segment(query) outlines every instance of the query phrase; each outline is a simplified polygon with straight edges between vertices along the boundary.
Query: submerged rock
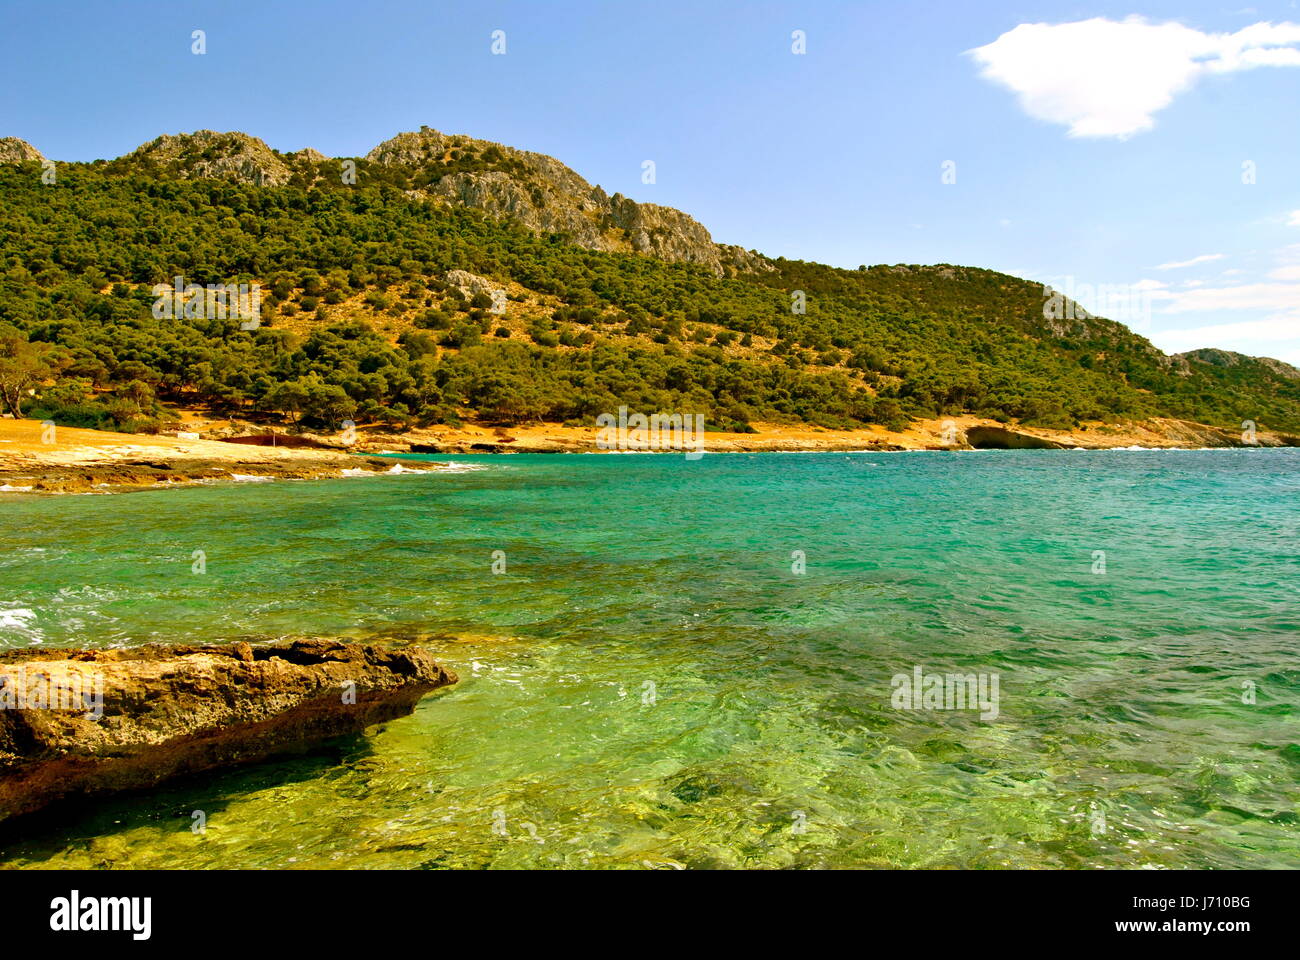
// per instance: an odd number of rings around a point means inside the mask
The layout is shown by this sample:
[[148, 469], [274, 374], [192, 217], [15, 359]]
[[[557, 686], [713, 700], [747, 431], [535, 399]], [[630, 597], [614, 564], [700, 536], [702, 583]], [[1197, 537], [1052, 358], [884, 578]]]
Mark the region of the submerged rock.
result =
[[394, 650], [313, 638], [280, 645], [161, 645], [109, 650], [23, 650], [0, 653], [0, 819], [36, 810], [58, 799], [153, 786], [166, 779], [304, 750], [322, 741], [409, 714], [423, 694], [458, 681], [419, 647]]

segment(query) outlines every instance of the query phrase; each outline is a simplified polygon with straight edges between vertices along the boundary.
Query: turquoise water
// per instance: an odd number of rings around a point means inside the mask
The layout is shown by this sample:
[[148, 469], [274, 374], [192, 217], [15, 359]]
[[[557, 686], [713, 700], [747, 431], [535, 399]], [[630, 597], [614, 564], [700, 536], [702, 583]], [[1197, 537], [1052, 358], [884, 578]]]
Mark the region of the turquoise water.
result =
[[[710, 455], [695, 463], [678, 456], [528, 456], [457, 458], [477, 469], [458, 473], [189, 488], [115, 495], [0, 499], [0, 644], [102, 645], [326, 634], [428, 644], [463, 679], [401, 719], [315, 755], [172, 784], [152, 793], [108, 800], [0, 834], [0, 866], [107, 867], [1294, 867], [1300, 864], [1300, 657], [1300, 451], [1237, 451]], [[974, 710], [901, 710], [891, 704], [891, 677], [922, 670], [999, 677], [998, 717], [986, 721]], [[207, 834], [191, 832], [193, 810], [206, 813]], [[205, 552], [206, 574], [192, 573], [194, 550]]]

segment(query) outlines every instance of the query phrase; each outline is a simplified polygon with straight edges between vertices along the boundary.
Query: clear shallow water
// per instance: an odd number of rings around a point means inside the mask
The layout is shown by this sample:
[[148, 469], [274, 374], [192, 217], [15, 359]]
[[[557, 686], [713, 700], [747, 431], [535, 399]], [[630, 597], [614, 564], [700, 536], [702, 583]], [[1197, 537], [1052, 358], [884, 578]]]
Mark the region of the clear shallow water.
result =
[[[95, 645], [315, 634], [425, 642], [463, 679], [404, 718], [314, 755], [181, 782], [0, 833], [0, 867], [248, 867], [1295, 867], [1300, 865], [1300, 508], [1300, 450], [1199, 452], [710, 455], [692, 464], [677, 456], [530, 456], [461, 458], [484, 467], [468, 473], [196, 488], [105, 496], [0, 498], [0, 644]], [[891, 677], [920, 665], [928, 672], [998, 673], [1001, 698], [995, 722], [968, 711], [901, 711], [890, 706]], [[191, 812], [207, 814], [207, 835], [191, 833]], [[206, 552], [207, 574], [191, 573], [193, 550]], [[507, 573], [492, 574], [492, 551], [505, 550]], [[1256, 704], [1241, 703], [1243, 680], [1256, 683]], [[794, 550], [806, 553], [806, 574], [791, 572]], [[1096, 550], [1106, 551], [1106, 574], [1092, 573]]]

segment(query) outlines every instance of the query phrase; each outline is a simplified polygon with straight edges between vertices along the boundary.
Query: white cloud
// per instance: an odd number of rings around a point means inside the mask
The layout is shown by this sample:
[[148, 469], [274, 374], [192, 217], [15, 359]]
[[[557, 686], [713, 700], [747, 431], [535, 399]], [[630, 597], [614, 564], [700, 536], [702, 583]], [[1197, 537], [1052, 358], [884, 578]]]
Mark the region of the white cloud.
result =
[[1168, 329], [1148, 335], [1161, 350], [1171, 353], [1207, 347], [1233, 350], [1247, 355], [1273, 357], [1300, 367], [1300, 312], [1271, 315], [1260, 319], [1195, 327]]
[[1296, 210], [1291, 213], [1287, 225], [1290, 226], [1300, 226], [1300, 210]]
[[1159, 337], [1162, 342], [1175, 345], [1171, 349], [1179, 351], [1204, 347], [1210, 344], [1233, 343], [1238, 352], [1249, 352], [1240, 348], [1243, 343], [1284, 343], [1297, 340], [1300, 336], [1296, 317], [1277, 316], [1265, 319], [1187, 328], [1168, 329], [1160, 332]]
[[1165, 270], [1178, 269], [1187, 267], [1202, 263], [1223, 259], [1225, 255], [1217, 253], [1211, 254], [1201, 255], [1185, 261], [1171, 262], [1159, 265], [1154, 269]]
[[1277, 310], [1300, 311], [1300, 285], [1282, 282], [1245, 284], [1226, 287], [1201, 287], [1152, 295], [1168, 302], [1161, 308], [1164, 313], [1178, 313], [1208, 311]]
[[980, 66], [982, 76], [1014, 91], [1024, 112], [1037, 119], [1068, 126], [1070, 137], [1127, 137], [1153, 128], [1153, 115], [1207, 74], [1236, 72], [1262, 66], [1300, 66], [1300, 24], [1260, 22], [1233, 33], [1205, 33], [1175, 22], [1154, 24], [1136, 15], [1121, 21], [1098, 18], [1061, 24], [1021, 24], [987, 45], [968, 51]]
[[1147, 278], [1145, 278], [1132, 285], [1134, 290], [1143, 291], [1151, 291], [1162, 290], [1168, 287], [1165, 282]]
[[[1249, 282], [1215, 286], [1184, 284], [1176, 290], [1163, 284], [1150, 287], [1152, 300], [1161, 301], [1160, 312], [1171, 314], [1198, 312], [1263, 311], [1280, 311], [1291, 318], [1300, 317], [1300, 242], [1280, 248], [1274, 253], [1275, 267], [1267, 275], [1268, 282]], [[1143, 284], [1159, 282], [1143, 280]], [[1294, 335], [1300, 336], [1299, 329]]]
[[[1153, 288], [1148, 295], [1158, 316], [1179, 316], [1183, 325], [1151, 332], [1148, 336], [1163, 350], [1175, 352], [1201, 347], [1218, 347], [1258, 356], [1272, 356], [1300, 366], [1300, 243], [1287, 245], [1274, 253], [1274, 267], [1264, 280], [1215, 286], [1190, 286]], [[1180, 315], [1202, 314], [1208, 323], [1196, 327]]]
[[[1300, 282], [1300, 244], [1291, 244], [1281, 249], [1278, 254], [1278, 261], [1280, 265], [1269, 273], [1268, 277], [1273, 280], [1289, 282]], [[1300, 300], [1297, 300], [1297, 312], [1300, 312]]]

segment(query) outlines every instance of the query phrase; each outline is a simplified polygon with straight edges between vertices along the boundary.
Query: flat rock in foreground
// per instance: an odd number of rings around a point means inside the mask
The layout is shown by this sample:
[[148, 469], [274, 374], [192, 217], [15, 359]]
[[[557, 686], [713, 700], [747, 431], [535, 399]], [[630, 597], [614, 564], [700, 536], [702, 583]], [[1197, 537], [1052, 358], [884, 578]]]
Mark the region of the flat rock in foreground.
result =
[[313, 638], [280, 645], [157, 645], [111, 650], [17, 650], [0, 654], [0, 819], [36, 810], [58, 799], [149, 787], [166, 779], [304, 750], [317, 743], [410, 713], [422, 695], [458, 680], [420, 648], [387, 649]]

